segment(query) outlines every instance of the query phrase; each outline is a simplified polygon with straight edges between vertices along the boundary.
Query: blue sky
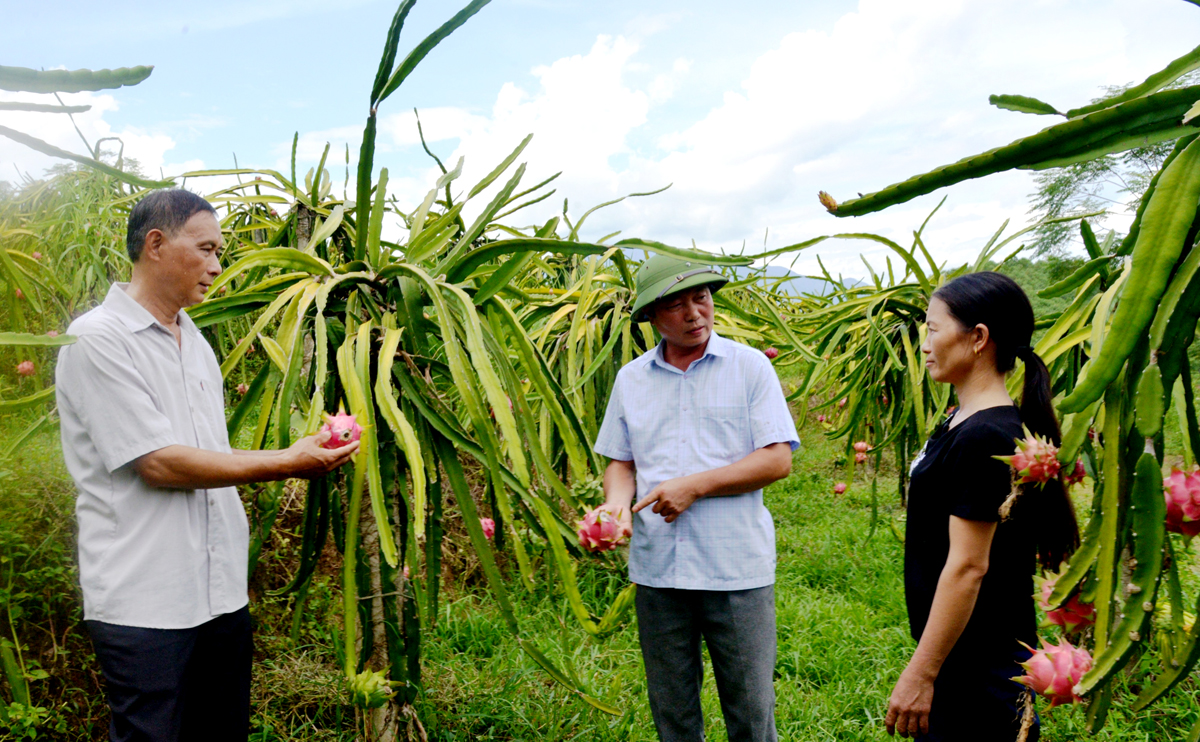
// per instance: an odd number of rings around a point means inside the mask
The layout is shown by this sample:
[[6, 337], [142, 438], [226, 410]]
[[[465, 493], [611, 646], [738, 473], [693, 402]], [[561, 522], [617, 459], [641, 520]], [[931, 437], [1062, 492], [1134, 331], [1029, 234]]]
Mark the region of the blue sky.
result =
[[[436, 176], [416, 142], [411, 108], [420, 108], [428, 139], [443, 159], [467, 158], [462, 183], [472, 184], [530, 132], [527, 184], [562, 169], [558, 193], [517, 223], [547, 218], [569, 197], [573, 216], [596, 202], [673, 183], [667, 193], [610, 208], [589, 220], [585, 239], [614, 231], [713, 250], [776, 247], [835, 231], [877, 231], [904, 242], [941, 195], [950, 196], [926, 241], [939, 260], [966, 262], [1005, 218], [1022, 223], [1032, 179], [1020, 172], [965, 184], [870, 217], [837, 221], [819, 208], [815, 192], [825, 188], [841, 200], [1030, 133], [1053, 121], [992, 109], [988, 93], [1034, 94], [1064, 109], [1097, 96], [1100, 85], [1137, 81], [1200, 43], [1200, 9], [1181, 0], [1009, 0], [885, 0], [761, 2], [741, 4], [668, 0], [496, 0], [433, 52], [381, 111], [379, 165], [388, 166], [400, 203], [418, 204]], [[234, 165], [285, 168], [292, 134], [301, 133], [301, 170], [313, 166], [326, 140], [335, 146], [333, 181], [341, 188], [346, 142], [356, 155], [372, 79], [394, 4], [380, 0], [217, 2], [195, 5], [136, 2], [18, 4], [6, 10], [0, 38], [4, 64], [48, 68], [155, 64], [154, 75], [135, 88], [66, 97], [95, 106], [78, 121], [89, 140], [113, 134], [154, 174]], [[0, 113], [0, 121], [79, 152], [83, 146], [65, 118]], [[421, 0], [410, 15], [400, 47], [403, 53], [458, 9], [459, 1]], [[0, 178], [15, 178], [14, 167], [37, 175], [52, 161], [0, 139]], [[860, 276], [863, 243], [824, 243], [820, 254], [829, 268]], [[815, 255], [802, 255], [796, 266], [815, 271]], [[0, 100], [33, 100], [38, 96], [0, 93]], [[879, 266], [884, 255], [870, 247], [866, 259]]]

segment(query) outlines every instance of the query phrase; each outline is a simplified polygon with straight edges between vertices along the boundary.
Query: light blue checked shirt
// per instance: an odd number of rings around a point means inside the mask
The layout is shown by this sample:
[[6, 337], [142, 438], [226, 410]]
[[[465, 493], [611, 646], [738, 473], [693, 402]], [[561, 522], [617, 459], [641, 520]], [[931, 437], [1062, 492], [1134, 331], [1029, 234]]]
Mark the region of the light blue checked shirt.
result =
[[[661, 345], [624, 366], [617, 376], [594, 450], [611, 459], [635, 462], [638, 500], [663, 481], [733, 464], [758, 449], [774, 443], [788, 442], [794, 452], [799, 446], [797, 433], [774, 368], [760, 351], [712, 334], [704, 354], [683, 372], [665, 362]], [[634, 515], [629, 561], [630, 578], [633, 583], [660, 588], [716, 590], [743, 590], [774, 584], [776, 558], [773, 522], [760, 489], [745, 494], [704, 498], [696, 501], [671, 524], [647, 507]]]

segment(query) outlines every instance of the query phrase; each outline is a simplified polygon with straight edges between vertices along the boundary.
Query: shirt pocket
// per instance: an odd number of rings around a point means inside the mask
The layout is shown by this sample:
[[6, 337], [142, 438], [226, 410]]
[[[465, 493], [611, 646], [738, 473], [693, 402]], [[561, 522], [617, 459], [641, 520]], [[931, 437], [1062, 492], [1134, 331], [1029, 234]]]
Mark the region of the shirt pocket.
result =
[[697, 416], [699, 425], [696, 434], [697, 451], [705, 462], [714, 465], [725, 465], [736, 462], [751, 452], [749, 421], [747, 408], [742, 405], [714, 404], [705, 404], [698, 407]]

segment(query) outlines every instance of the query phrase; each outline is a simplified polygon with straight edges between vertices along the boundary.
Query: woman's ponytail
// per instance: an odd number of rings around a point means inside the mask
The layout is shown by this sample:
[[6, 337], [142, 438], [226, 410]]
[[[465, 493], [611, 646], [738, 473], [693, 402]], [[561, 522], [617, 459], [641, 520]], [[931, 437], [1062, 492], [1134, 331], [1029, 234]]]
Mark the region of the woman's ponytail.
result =
[[[1012, 279], [997, 272], [986, 271], [962, 275], [938, 289], [934, 295], [945, 303], [952, 314], [965, 329], [982, 324], [988, 328], [990, 339], [994, 342], [997, 370], [1003, 374], [1012, 370], [1018, 357], [1024, 362], [1024, 381], [1019, 410], [1023, 424], [1034, 434], [1052, 441], [1056, 446], [1061, 444], [1061, 430], [1053, 407], [1051, 381], [1048, 368], [1031, 346], [1034, 321], [1032, 306], [1024, 292]], [[1013, 515], [1030, 524], [1040, 564], [1048, 570], [1057, 570], [1079, 545], [1079, 530], [1072, 503], [1060, 479], [1055, 478], [1041, 486], [1025, 485], [1026, 490], [1019, 499]]]

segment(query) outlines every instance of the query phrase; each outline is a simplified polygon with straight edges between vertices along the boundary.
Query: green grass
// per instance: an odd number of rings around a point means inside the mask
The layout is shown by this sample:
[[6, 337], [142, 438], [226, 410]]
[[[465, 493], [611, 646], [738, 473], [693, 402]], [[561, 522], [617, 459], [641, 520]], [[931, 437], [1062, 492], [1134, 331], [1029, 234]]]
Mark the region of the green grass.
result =
[[[879, 476], [879, 520], [871, 539], [871, 491], [861, 466], [848, 493], [834, 496], [831, 485], [850, 476], [837, 462], [840, 448], [825, 440], [816, 424], [801, 427], [804, 448], [795, 455], [792, 476], [768, 489], [766, 499], [776, 522], [778, 558], [777, 603], [779, 644], [776, 685], [781, 740], [884, 740], [882, 718], [890, 690], [915, 645], [908, 635], [901, 574], [902, 547], [887, 522], [900, 517], [894, 476]], [[517, 647], [452, 530], [448, 546], [459, 577], [449, 582], [436, 627], [424, 635], [425, 696], [418, 708], [431, 740], [581, 740], [593, 742], [654, 740], [633, 617], [615, 635], [595, 640], [580, 630], [539, 554], [534, 554], [542, 581], [536, 594], [513, 591], [522, 630], [587, 689], [624, 710], [618, 717], [596, 711], [552, 681]], [[38, 739], [102, 740], [106, 716], [93, 657], [81, 627], [70, 540], [72, 495], [53, 433], [39, 434], [14, 460], [0, 466], [0, 541], [18, 578], [12, 593], [18, 634], [26, 651], [50, 677], [33, 683], [34, 700], [51, 714]], [[287, 639], [292, 617], [290, 598], [255, 598], [252, 606], [257, 623], [254, 698], [255, 740], [353, 740], [354, 710], [342, 704], [341, 681], [327, 634], [337, 617], [336, 560], [330, 554], [309, 600], [298, 646]], [[1135, 717], [1122, 710], [1148, 669], [1140, 666], [1122, 678], [1109, 724], [1096, 739], [1134, 741], [1180, 739], [1196, 718], [1200, 694], [1193, 678], [1150, 710]], [[580, 565], [580, 586], [593, 611], [603, 610], [625, 581], [619, 555]], [[287, 576], [298, 512], [285, 509], [265, 571], [270, 585]], [[1083, 709], [1062, 707], [1045, 717], [1044, 739], [1053, 742], [1082, 739]], [[726, 739], [710, 668], [706, 668], [703, 702], [710, 741]], [[44, 544], [31, 558], [27, 544]], [[0, 428], [13, 429], [20, 421], [8, 420]]]

